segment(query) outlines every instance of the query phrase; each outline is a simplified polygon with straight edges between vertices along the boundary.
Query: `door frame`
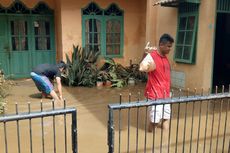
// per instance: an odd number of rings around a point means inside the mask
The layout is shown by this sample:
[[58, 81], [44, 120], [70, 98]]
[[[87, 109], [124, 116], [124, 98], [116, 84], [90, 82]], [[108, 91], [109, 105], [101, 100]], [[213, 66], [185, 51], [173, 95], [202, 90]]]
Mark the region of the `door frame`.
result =
[[[225, 7], [226, 5], [230, 5], [230, 1], [228, 0], [216, 0], [215, 18], [214, 21], [215, 21], [214, 26], [214, 32], [213, 36], [214, 34], [213, 45], [212, 60], [212, 69], [211, 82], [211, 86], [212, 92], [215, 92], [214, 81], [214, 68], [215, 64], [214, 66], [215, 58], [215, 53], [216, 49], [215, 51], [216, 43], [215, 45], [216, 39], [216, 29], [217, 31], [216, 27], [217, 29], [216, 23], [217, 25], [217, 14], [220, 13], [229, 13], [230, 15], [230, 9], [229, 7]], [[229, 10], [226, 9], [229, 8]], [[229, 88], [228, 86], [227, 88]]]

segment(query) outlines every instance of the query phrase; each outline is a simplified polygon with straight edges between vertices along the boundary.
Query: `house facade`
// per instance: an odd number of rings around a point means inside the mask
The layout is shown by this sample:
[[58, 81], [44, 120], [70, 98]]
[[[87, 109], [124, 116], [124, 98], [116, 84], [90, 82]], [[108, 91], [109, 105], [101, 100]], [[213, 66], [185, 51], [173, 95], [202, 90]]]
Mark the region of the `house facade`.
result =
[[172, 67], [172, 85], [183, 89], [190, 88], [205, 89], [212, 88], [216, 85], [229, 84], [230, 58], [230, 54], [227, 48], [230, 20], [230, 2], [227, 0], [164, 0], [161, 1], [157, 0], [116, 0], [112, 1], [104, 0], [42, 0], [0, 0], [0, 67], [3, 68], [5, 73], [15, 78], [28, 77], [31, 68], [40, 63], [54, 63], [59, 60], [65, 60], [65, 55], [70, 53], [74, 45], [78, 45], [83, 47], [87, 50], [100, 50], [102, 58], [107, 57], [113, 58], [119, 63], [125, 65], [129, 65], [131, 59], [133, 63], [139, 63], [142, 58], [144, 45], [149, 41], [152, 46], [157, 46], [159, 38], [163, 33], [170, 33], [175, 39], [175, 43], [169, 57]]
[[[175, 86], [186, 89], [188, 88], [193, 89], [202, 90], [202, 88], [207, 91], [210, 89], [214, 91], [217, 85], [220, 89], [221, 85], [225, 85], [226, 89], [229, 88], [230, 80], [230, 53], [227, 45], [229, 41], [230, 31], [230, 0], [163, 0], [161, 1], [155, 1], [153, 8], [157, 6], [157, 19], [156, 36], [158, 37], [164, 31], [168, 31], [168, 29], [172, 29], [171, 33], [173, 34], [176, 39], [174, 51], [170, 56], [172, 64], [172, 84]], [[164, 27], [165, 24], [173, 25], [170, 27]], [[176, 23], [172, 21], [176, 19]]]

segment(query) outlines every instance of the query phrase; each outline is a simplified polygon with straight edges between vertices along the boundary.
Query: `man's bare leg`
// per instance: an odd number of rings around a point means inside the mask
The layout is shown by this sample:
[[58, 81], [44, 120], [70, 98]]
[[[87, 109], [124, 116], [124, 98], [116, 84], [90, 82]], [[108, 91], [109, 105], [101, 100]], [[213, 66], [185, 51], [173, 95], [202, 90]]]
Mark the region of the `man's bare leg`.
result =
[[157, 128], [158, 124], [159, 123], [155, 123], [149, 122], [148, 131], [148, 132], [152, 132], [154, 128]]
[[163, 119], [162, 122], [162, 127], [164, 130], [168, 130], [169, 128], [169, 120], [167, 119]]

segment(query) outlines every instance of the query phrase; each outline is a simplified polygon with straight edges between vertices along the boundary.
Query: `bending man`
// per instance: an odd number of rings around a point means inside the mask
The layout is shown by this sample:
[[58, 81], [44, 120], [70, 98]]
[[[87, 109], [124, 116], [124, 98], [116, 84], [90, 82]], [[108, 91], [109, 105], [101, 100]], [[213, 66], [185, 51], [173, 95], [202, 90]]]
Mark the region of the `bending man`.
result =
[[[65, 70], [66, 66], [66, 64], [62, 61], [61, 61], [55, 65], [49, 64], [41, 64], [37, 66], [34, 68], [33, 69], [31, 73], [31, 77], [33, 80], [38, 89], [38, 90], [42, 92], [42, 97], [49, 95], [56, 101], [63, 100], [62, 95], [62, 90], [61, 77], [61, 73]], [[55, 78], [56, 79], [59, 96], [58, 96], [54, 90], [53, 82]]]

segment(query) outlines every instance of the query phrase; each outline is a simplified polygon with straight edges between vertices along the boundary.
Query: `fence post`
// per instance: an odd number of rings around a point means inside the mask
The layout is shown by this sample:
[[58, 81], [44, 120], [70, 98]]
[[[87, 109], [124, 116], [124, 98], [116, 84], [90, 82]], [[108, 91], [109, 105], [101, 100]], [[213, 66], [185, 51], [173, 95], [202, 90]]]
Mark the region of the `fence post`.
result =
[[77, 120], [76, 113], [77, 115], [76, 111], [74, 112], [72, 112], [72, 147], [73, 153], [77, 153], [77, 149], [78, 151], [77, 146], [78, 146], [77, 143]]
[[113, 120], [113, 109], [109, 108], [109, 113], [108, 128], [108, 145], [109, 149], [108, 153], [114, 153], [114, 127], [113, 123], [114, 125]]

